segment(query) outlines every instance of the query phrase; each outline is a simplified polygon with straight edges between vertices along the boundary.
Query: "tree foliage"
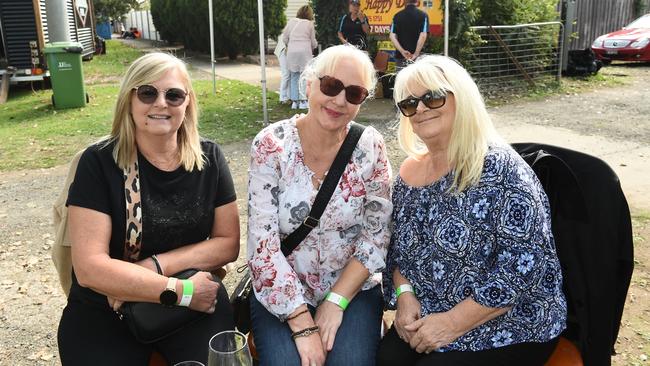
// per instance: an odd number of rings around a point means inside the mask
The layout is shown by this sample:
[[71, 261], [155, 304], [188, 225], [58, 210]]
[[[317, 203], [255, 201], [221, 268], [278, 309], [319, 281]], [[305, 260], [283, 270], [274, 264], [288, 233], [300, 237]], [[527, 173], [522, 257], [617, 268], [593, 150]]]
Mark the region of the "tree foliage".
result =
[[[209, 14], [209, 6], [207, 0], [151, 0], [151, 14], [156, 28], [160, 33], [163, 39], [172, 42], [182, 42], [186, 48], [203, 52], [210, 51]], [[259, 38], [257, 0], [213, 0], [215, 47], [216, 53], [234, 58], [239, 54], [246, 54], [251, 53], [259, 49]], [[265, 36], [269, 38], [276, 38], [281, 32], [286, 22], [284, 12], [288, 0], [264, 0], [263, 12]]]
[[558, 13], [556, 9], [558, 0], [475, 0], [480, 14], [476, 25], [506, 25], [553, 21], [558, 20]]
[[339, 22], [342, 16], [347, 13], [348, 0], [311, 0], [310, 3], [314, 11], [315, 17], [316, 36], [319, 44], [323, 45], [325, 47], [340, 43], [337, 36]]
[[107, 21], [111, 19], [120, 19], [132, 9], [138, 9], [138, 4], [139, 4], [137, 0], [94, 0], [93, 5], [96, 18], [99, 22], [103, 22]]

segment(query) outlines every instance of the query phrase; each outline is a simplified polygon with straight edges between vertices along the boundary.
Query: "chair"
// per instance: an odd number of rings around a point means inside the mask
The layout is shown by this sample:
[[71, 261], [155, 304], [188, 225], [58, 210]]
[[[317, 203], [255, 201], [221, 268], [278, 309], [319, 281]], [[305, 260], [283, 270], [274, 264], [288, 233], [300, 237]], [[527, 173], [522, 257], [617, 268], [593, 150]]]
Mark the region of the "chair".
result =
[[546, 365], [550, 366], [571, 365], [609, 365], [620, 326], [621, 319], [633, 268], [633, 246], [630, 213], [617, 176], [605, 162], [590, 155], [551, 145], [528, 143], [517, 143], [512, 146], [533, 169], [542, 184], [548, 197], [551, 210], [552, 229], [563, 276], [563, 290], [566, 296], [568, 309], [567, 326], [553, 355]]

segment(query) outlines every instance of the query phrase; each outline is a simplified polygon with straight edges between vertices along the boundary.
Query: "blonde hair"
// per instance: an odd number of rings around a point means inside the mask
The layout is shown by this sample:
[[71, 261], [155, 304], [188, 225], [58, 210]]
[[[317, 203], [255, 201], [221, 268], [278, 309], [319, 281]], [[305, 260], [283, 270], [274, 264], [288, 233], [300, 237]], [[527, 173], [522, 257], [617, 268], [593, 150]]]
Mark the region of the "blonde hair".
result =
[[325, 75], [332, 75], [339, 62], [343, 59], [351, 59], [356, 63], [360, 65], [362, 69], [362, 73], [361, 77], [364, 82], [364, 86], [369, 92], [368, 99], [373, 96], [377, 80], [374, 66], [369, 57], [366, 53], [351, 45], [346, 44], [344, 45], [338, 45], [327, 48], [316, 57], [309, 62], [302, 74], [301, 77], [308, 81], [312, 82]]
[[[469, 74], [456, 60], [441, 55], [428, 55], [420, 58], [415, 62], [400, 71], [396, 77], [394, 89], [394, 99], [396, 103], [414, 95], [411, 89], [417, 87], [435, 91], [441, 91], [453, 94], [455, 102], [455, 117], [447, 153], [447, 158], [454, 172], [454, 178], [450, 191], [460, 192], [478, 183], [483, 169], [484, 158], [488, 150], [488, 145], [492, 143], [500, 143], [501, 139], [498, 135], [488, 114], [482, 97], [477, 86]], [[409, 156], [417, 159], [426, 154], [428, 150], [425, 144], [413, 131], [410, 119], [400, 114], [398, 139], [401, 147]]]
[[296, 17], [302, 19], [310, 20], [312, 21], [314, 20], [314, 16], [313, 9], [308, 5], [303, 5], [298, 9]]
[[135, 137], [135, 123], [131, 114], [131, 103], [133, 89], [141, 85], [153, 83], [160, 79], [168, 72], [172, 70], [179, 71], [189, 99], [185, 112], [184, 119], [177, 133], [178, 146], [181, 164], [187, 171], [191, 171], [195, 168], [201, 171], [204, 165], [204, 156], [201, 148], [198, 130], [198, 108], [195, 95], [185, 63], [172, 55], [158, 52], [145, 55], [134, 61], [128, 69], [122, 81], [116, 102], [111, 134], [108, 138], [108, 142], [115, 141], [113, 156], [118, 166], [123, 169], [129, 166], [137, 148]]

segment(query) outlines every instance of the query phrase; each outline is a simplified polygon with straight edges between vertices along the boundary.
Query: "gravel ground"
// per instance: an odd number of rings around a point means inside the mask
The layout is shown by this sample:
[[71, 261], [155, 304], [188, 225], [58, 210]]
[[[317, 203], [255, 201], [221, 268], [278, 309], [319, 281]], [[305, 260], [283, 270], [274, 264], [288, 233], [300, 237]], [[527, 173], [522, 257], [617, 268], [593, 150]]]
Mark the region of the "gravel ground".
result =
[[[0, 176], [0, 345], [0, 365], [59, 365], [56, 337], [56, 331], [60, 314], [65, 302], [49, 253], [53, 238], [51, 223], [51, 206], [59, 192], [67, 170], [66, 165], [53, 168], [27, 171], [3, 172]], [[567, 130], [586, 137], [593, 136], [602, 137], [614, 143], [633, 143], [646, 148], [650, 146], [650, 78], [650, 64], [608, 67], [605, 72], [623, 75], [629, 80], [628, 85], [583, 93], [553, 96], [540, 101], [516, 102], [490, 110], [498, 127], [505, 130], [523, 125], [547, 126], [550, 132], [560, 134]], [[620, 354], [614, 358], [614, 365], [647, 364], [647, 355], [650, 349], [650, 315], [647, 306], [650, 300], [647, 284], [650, 280], [648, 239], [650, 235], [650, 225], [647, 220], [635, 226], [637, 266], [631, 288], [618, 347]], [[372, 124], [385, 135], [395, 172], [404, 156], [398, 148], [392, 119], [395, 115], [391, 102], [384, 100], [368, 102], [358, 120]], [[249, 141], [224, 146], [238, 191], [242, 228], [245, 227], [246, 168]], [[231, 289], [236, 280], [236, 276], [230, 276], [225, 282]], [[650, 207], [644, 207], [644, 213], [650, 212]], [[241, 258], [246, 251], [243, 246]]]

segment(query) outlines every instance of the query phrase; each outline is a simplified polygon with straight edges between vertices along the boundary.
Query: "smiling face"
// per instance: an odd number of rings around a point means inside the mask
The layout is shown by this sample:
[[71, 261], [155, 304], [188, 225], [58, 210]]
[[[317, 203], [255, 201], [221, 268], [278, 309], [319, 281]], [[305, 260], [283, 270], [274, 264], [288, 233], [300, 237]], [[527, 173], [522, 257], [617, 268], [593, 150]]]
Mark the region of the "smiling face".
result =
[[160, 137], [167, 136], [175, 138], [178, 130], [183, 122], [185, 116], [185, 112], [190, 100], [190, 95], [188, 95], [183, 103], [176, 107], [169, 105], [165, 98], [164, 91], [173, 88], [178, 88], [187, 91], [187, 87], [183, 81], [180, 70], [173, 69], [166, 73], [163, 77], [150, 84], [158, 89], [159, 93], [155, 101], [151, 104], [146, 104], [139, 100], [134, 89], [131, 95], [131, 114], [135, 124], [136, 136], [156, 136]]
[[[456, 114], [456, 104], [454, 95], [448, 91], [444, 106], [436, 109], [429, 109], [420, 101], [417, 108], [417, 113], [409, 118], [413, 131], [428, 147], [435, 146], [446, 148], [449, 144], [451, 138], [452, 130]], [[419, 85], [410, 85], [409, 90], [413, 92], [413, 96], [420, 97], [430, 91], [424, 87]]]
[[[316, 79], [307, 83], [307, 88], [309, 107], [307, 118], [314, 119], [322, 129], [333, 131], [339, 130], [346, 127], [349, 122], [355, 118], [359, 111], [361, 105], [356, 105], [349, 103], [346, 98], [344, 89], [337, 95], [333, 97], [328, 96], [320, 91], [320, 81]], [[361, 65], [353, 61], [353, 59], [345, 57], [339, 60], [332, 73], [328, 75], [340, 80], [344, 86], [356, 85], [366, 87], [366, 83], [363, 79], [363, 69]]]

